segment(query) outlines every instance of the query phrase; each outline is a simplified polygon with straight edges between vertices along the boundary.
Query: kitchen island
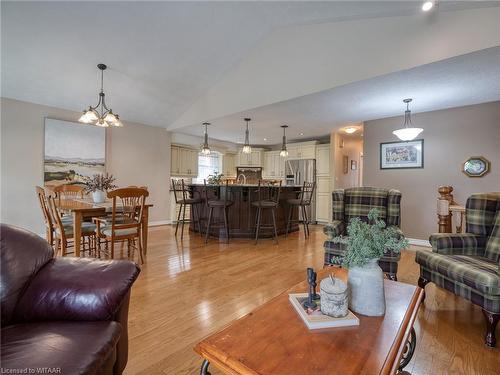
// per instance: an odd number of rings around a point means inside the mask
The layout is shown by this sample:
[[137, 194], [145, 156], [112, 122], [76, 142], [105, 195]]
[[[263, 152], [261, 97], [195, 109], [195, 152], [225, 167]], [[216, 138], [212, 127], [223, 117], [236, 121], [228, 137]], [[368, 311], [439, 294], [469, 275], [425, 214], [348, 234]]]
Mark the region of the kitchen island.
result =
[[[256, 214], [257, 210], [251, 203], [258, 200], [258, 185], [254, 184], [234, 184], [226, 186], [229, 191], [228, 200], [235, 202], [228, 208], [228, 216], [229, 232], [230, 238], [244, 238], [253, 239], [255, 235]], [[286, 226], [289, 207], [285, 201], [296, 198], [301, 189], [301, 186], [282, 186], [280, 196], [279, 204], [276, 210], [276, 222], [278, 235], [284, 235], [286, 231]], [[189, 188], [191, 196], [202, 198], [203, 201], [197, 208], [201, 218], [201, 227], [205, 234], [208, 215], [208, 209], [205, 203], [204, 188], [203, 184], [190, 184]], [[210, 236], [222, 239], [226, 238], [225, 229], [214, 224], [223, 222], [223, 213], [222, 209], [214, 209], [212, 219], [212, 224], [210, 230]], [[271, 210], [264, 210], [261, 223], [265, 228], [261, 228], [259, 238], [273, 238], [273, 229], [266, 226], [272, 224]], [[209, 189], [209, 199], [217, 199], [225, 194], [226, 185], [221, 185], [213, 189]], [[191, 212], [191, 219], [190, 230], [198, 233], [198, 227], [193, 221], [193, 212]], [[290, 227], [289, 232], [299, 231], [299, 225], [295, 222]], [[297, 221], [298, 210], [295, 210], [292, 218]]]

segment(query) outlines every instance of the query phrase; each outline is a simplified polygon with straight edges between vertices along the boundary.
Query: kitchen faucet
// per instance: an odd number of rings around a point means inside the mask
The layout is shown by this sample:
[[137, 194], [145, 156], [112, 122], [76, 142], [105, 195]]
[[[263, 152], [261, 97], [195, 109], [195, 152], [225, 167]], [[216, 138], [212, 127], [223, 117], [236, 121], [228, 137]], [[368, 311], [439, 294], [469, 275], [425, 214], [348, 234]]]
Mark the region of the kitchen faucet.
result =
[[237, 184], [241, 184], [240, 179], [241, 176], [243, 179], [243, 184], [246, 184], [246, 176], [242, 173], [238, 175], [237, 180]]

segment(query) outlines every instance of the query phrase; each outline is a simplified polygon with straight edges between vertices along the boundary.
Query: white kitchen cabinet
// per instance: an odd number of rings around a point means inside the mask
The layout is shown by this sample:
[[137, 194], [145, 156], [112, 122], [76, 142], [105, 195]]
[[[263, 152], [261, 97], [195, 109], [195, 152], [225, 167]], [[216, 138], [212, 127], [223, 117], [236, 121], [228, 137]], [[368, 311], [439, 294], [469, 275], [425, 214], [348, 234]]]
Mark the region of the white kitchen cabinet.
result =
[[171, 175], [174, 176], [193, 177], [197, 177], [198, 173], [198, 150], [174, 145], [171, 148]]
[[240, 150], [238, 154], [238, 166], [257, 167], [262, 167], [262, 155], [263, 151], [259, 150], [252, 149], [252, 152], [248, 154], [244, 153]]
[[224, 177], [236, 177], [236, 154], [231, 153], [227, 153], [223, 155], [223, 163], [222, 172], [224, 175]]
[[316, 147], [317, 141], [309, 141], [311, 142], [292, 143], [287, 145], [288, 155], [288, 159], [292, 160], [295, 159], [316, 159]]
[[285, 172], [285, 158], [280, 156], [280, 151], [267, 151], [263, 153], [263, 157], [264, 161], [263, 166], [263, 177], [268, 178], [284, 178]]
[[316, 166], [317, 176], [330, 176], [330, 144], [325, 144], [323, 145], [318, 145], [316, 149]]
[[332, 217], [331, 206], [331, 193], [317, 193], [316, 198], [316, 221], [321, 224], [325, 224], [331, 222]]
[[180, 162], [180, 148], [173, 146], [171, 148], [171, 175], [180, 175], [181, 171]]

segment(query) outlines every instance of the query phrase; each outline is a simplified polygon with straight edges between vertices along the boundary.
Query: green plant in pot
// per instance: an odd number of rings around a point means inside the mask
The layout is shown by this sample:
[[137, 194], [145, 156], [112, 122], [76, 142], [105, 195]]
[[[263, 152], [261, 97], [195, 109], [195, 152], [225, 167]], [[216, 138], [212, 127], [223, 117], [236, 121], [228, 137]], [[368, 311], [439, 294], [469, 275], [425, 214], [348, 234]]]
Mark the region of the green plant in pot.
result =
[[364, 222], [359, 218], [352, 218], [347, 227], [347, 237], [339, 236], [334, 238], [333, 242], [344, 244], [346, 249], [343, 257], [333, 259], [336, 263], [348, 268], [349, 305], [352, 311], [369, 316], [380, 316], [385, 314], [384, 274], [378, 264], [378, 260], [383, 256], [385, 251], [391, 251], [398, 253], [408, 246], [408, 242], [395, 227], [386, 227], [385, 222], [380, 218], [378, 209], [371, 209], [368, 214], [368, 222]]
[[220, 185], [223, 177], [224, 175], [221, 173], [219, 173], [215, 172], [214, 174], [210, 174], [207, 178], [207, 183], [210, 185]]

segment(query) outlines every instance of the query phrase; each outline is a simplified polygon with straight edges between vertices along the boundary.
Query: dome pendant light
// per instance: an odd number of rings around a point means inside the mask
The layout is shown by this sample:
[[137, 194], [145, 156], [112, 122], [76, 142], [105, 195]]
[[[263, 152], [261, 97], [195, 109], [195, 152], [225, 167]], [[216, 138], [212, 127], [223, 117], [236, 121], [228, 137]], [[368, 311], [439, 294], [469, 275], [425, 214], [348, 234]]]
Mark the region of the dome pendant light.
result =
[[82, 115], [78, 121], [83, 123], [97, 125], [95, 126], [106, 127], [113, 126], [122, 128], [123, 124], [120, 120], [118, 115], [113, 113], [112, 110], [107, 107], [105, 103], [105, 94], [103, 88], [103, 74], [107, 67], [105, 64], [99, 63], [101, 64], [96, 65], [101, 72], [101, 89], [99, 95], [99, 100], [96, 106], [92, 107], [91, 105], [87, 110], [84, 110]]
[[246, 154], [250, 154], [252, 151], [249, 140], [249, 121], [251, 121], [251, 119], [249, 118], [245, 118], [244, 121], [246, 122], [245, 141], [242, 151], [242, 152]]
[[407, 107], [405, 112], [404, 119], [404, 123], [403, 128], [393, 131], [393, 134], [397, 136], [400, 140], [405, 141], [410, 141], [415, 139], [423, 130], [422, 128], [416, 128], [411, 126], [411, 112], [409, 109], [409, 103], [413, 100], [410, 98], [403, 100]]
[[203, 155], [208, 155], [212, 152], [211, 151], [208, 144], [208, 133], [207, 128], [210, 123], [206, 122], [204, 122], [203, 125], [205, 129], [204, 130], [204, 142], [202, 147], [201, 152]]
[[286, 137], [286, 128], [288, 128], [288, 125], [282, 125], [281, 127], [282, 129], [283, 127], [282, 149], [281, 147], [280, 156], [286, 158], [288, 155]]

